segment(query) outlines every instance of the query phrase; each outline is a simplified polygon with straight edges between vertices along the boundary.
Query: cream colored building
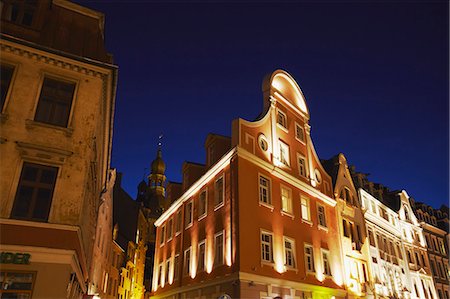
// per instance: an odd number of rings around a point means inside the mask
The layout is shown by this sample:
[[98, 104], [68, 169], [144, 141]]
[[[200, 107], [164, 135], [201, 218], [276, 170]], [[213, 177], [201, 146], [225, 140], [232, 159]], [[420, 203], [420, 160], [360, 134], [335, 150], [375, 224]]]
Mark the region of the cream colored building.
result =
[[5, 293], [11, 293], [22, 298], [79, 298], [88, 292], [87, 284], [91, 267], [98, 211], [101, 201], [101, 193], [108, 185], [117, 74], [117, 68], [104, 48], [104, 15], [100, 13], [73, 3], [61, 0], [28, 2], [8, 0], [2, 2], [1, 35], [0, 45], [1, 49], [0, 156], [0, 238], [2, 257], [0, 266], [4, 281], [9, 282], [0, 289], [0, 297]]

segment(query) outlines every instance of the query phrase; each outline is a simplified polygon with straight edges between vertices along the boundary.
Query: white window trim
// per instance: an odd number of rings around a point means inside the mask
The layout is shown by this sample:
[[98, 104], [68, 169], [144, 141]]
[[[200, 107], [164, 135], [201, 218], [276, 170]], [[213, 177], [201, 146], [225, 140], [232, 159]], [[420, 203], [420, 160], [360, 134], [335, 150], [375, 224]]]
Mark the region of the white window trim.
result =
[[[284, 236], [283, 237], [283, 250], [284, 256], [283, 254], [284, 265], [286, 269], [292, 270], [296, 270], [297, 268], [297, 264], [296, 249], [295, 240], [291, 238]], [[287, 265], [286, 256], [286, 249], [285, 245], [286, 241], [290, 242], [292, 246], [292, 249], [291, 249], [293, 256], [294, 267], [290, 266]]]
[[163, 287], [162, 281], [164, 269], [164, 262], [163, 262], [159, 264], [158, 271], [158, 286]]
[[[176, 263], [175, 262], [178, 256], [178, 264], [180, 264], [180, 254], [176, 254], [173, 259], [173, 269], [172, 282], [173, 282], [179, 279], [179, 276], [177, 278], [176, 274], [177, 276], [175, 269], [176, 271], [176, 265], [175, 267]], [[179, 265], [178, 266], [178, 270], [180, 270]], [[177, 274], [179, 275], [179, 273]]]
[[[258, 198], [259, 206], [264, 206], [268, 208], [273, 212], [274, 208], [273, 204], [272, 203], [272, 183], [271, 178], [270, 178], [267, 176], [260, 173], [258, 173]], [[260, 179], [262, 177], [268, 180], [269, 184], [268, 189], [269, 187], [268, 197], [271, 203], [266, 203], [262, 201], [261, 202], [261, 198]]]
[[[274, 245], [273, 247], [274, 240], [274, 236], [272, 232], [266, 230], [260, 229], [259, 239], [260, 243], [260, 253], [261, 265], [274, 265]], [[269, 261], [262, 259], [262, 235], [265, 234], [272, 236], [271, 237], [271, 242], [270, 246], [271, 252], [271, 261]]]
[[[160, 247], [163, 247], [165, 243], [166, 239], [166, 226], [165, 224], [161, 226], [160, 235], [161, 233], [159, 240], [158, 240], [160, 244]], [[161, 241], [162, 239], [162, 243]]]
[[[281, 208], [281, 213], [288, 216], [294, 216], [293, 207], [293, 196], [292, 189], [286, 186], [281, 184], [280, 187]], [[289, 197], [289, 201], [288, 206], [290, 206], [290, 211], [284, 210], [283, 207], [283, 197], [282, 193], [284, 188], [285, 189], [288, 191]]]
[[[277, 108], [276, 111], [277, 112], [276, 117], [276, 121], [277, 127], [278, 127], [285, 132], [288, 133], [288, 121], [287, 114], [283, 111], [281, 109]], [[282, 113], [280, 114], [284, 115], [286, 123], [286, 127], [285, 127], [278, 122], [278, 113]]]
[[[300, 210], [302, 222], [308, 223], [308, 224], [312, 225], [311, 212], [311, 202], [310, 198], [301, 195], [300, 198]], [[302, 199], [306, 199], [307, 203], [308, 203], [307, 205], [308, 215], [307, 219], [303, 217], [303, 208]]]
[[[326, 207], [323, 205], [319, 203], [317, 203], [316, 206], [317, 214], [317, 218], [318, 228], [328, 232], [327, 218], [326, 211]], [[319, 207], [322, 207], [324, 211], [324, 216], [325, 226], [320, 224], [319, 217]]]
[[[297, 161], [298, 175], [301, 177], [308, 179], [308, 172], [307, 161], [305, 156], [297, 152]], [[300, 164], [299, 162], [300, 158], [304, 160], [305, 175], [303, 176], [300, 172]]]
[[198, 221], [202, 220], [203, 219], [207, 216], [208, 212], [208, 188], [206, 187], [200, 191], [198, 198], [199, 208], [200, 206], [200, 199], [202, 194], [205, 193], [205, 212], [201, 215], [198, 216]]
[[[189, 276], [191, 275], [192, 253], [192, 246], [190, 246], [184, 251], [183, 268], [182, 270], [183, 276]], [[188, 252], [189, 254], [189, 265], [186, 265], [186, 263], [187, 257], [186, 259]], [[188, 267], [188, 273], [186, 273], [185, 268], [186, 267]]]
[[165, 274], [164, 285], [169, 285], [170, 277], [171, 258], [168, 258], [165, 263]]
[[181, 209], [179, 210], [175, 213], [174, 222], [175, 224], [178, 220], [178, 213], [180, 213], [181, 217], [179, 218], [180, 220], [179, 230], [175, 230], [177, 229], [176, 224], [173, 226], [175, 226], [174, 228], [175, 232], [175, 236], [179, 236], [177, 235], [181, 234], [182, 229], [183, 225], [183, 215]]
[[[299, 124], [300, 123], [295, 122], [295, 139], [300, 142], [300, 143], [305, 145], [306, 144], [305, 141], [305, 128]], [[303, 138], [304, 140], [299, 139], [297, 136], [297, 127], [300, 127], [302, 130], [303, 134]]]
[[[198, 243], [198, 247], [197, 252], [198, 252], [197, 265], [197, 272], [204, 272], [206, 268], [206, 258], [207, 254], [206, 250], [206, 239], [204, 239]], [[200, 254], [200, 246], [203, 245], [205, 246], [205, 247], [203, 263], [203, 269], [201, 269], [199, 268]]]
[[[191, 205], [191, 209], [190, 214], [191, 212], [191, 218], [190, 216], [191, 222], [189, 223], [185, 223], [186, 227], [185, 225], [185, 230], [186, 230], [193, 226], [193, 218], [194, 204], [192, 198], [188, 203], [187, 201], [186, 208], [190, 203]], [[187, 207], [186, 209], [185, 207], [185, 213], [186, 211]], [[186, 215], [183, 216], [186, 218]]]
[[226, 256], [225, 248], [226, 250], [225, 241], [225, 234], [224, 230], [222, 230], [214, 235], [214, 253], [216, 254], [217, 241], [217, 237], [221, 235], [222, 235], [222, 247], [223, 245], [222, 252], [222, 262], [219, 264], [216, 263], [216, 257], [214, 254], [214, 258], [213, 263], [214, 264], [213, 268], [215, 268], [221, 266], [225, 264], [225, 254]]
[[[313, 245], [305, 242], [304, 245], [304, 255], [305, 269], [307, 274], [316, 273], [316, 268], [314, 255], [314, 249]], [[307, 256], [306, 252], [306, 248], [310, 248], [312, 253], [311, 252], [312, 264], [313, 269], [312, 270], [308, 269]]]
[[[279, 163], [283, 166], [290, 169], [291, 166], [290, 147], [289, 145], [280, 139], [278, 140], [279, 150]], [[281, 150], [283, 146], [285, 146], [287, 151], [286, 152], [287, 156], [285, 160], [286, 160], [287, 164], [283, 163], [281, 158], [282, 156], [281, 154], [282, 150]]]
[[[172, 222], [174, 222], [172, 217], [170, 218], [169, 218], [167, 222], [167, 226], [166, 230], [167, 240], [166, 242], [168, 242], [172, 240], [173, 238], [174, 223]], [[172, 223], [171, 228], [171, 234], [169, 235], [167, 231], [167, 229], [169, 226], [170, 221]]]
[[[220, 177], [215, 180], [214, 185], [214, 191], [216, 191], [215, 187], [217, 182], [221, 179], [222, 179], [222, 193], [223, 199], [222, 197], [222, 202], [217, 205], [214, 206], [214, 211], [218, 210], [219, 209], [225, 205], [225, 176], [222, 174]], [[215, 195], [214, 193], [214, 201], [215, 199], [216, 193]]]
[[[333, 272], [331, 268], [330, 257], [330, 251], [323, 248], [321, 248], [321, 256], [323, 275], [327, 277], [332, 277]], [[325, 253], [327, 256], [329, 272], [331, 273], [327, 274], [326, 273], [324, 258], [323, 259]]]

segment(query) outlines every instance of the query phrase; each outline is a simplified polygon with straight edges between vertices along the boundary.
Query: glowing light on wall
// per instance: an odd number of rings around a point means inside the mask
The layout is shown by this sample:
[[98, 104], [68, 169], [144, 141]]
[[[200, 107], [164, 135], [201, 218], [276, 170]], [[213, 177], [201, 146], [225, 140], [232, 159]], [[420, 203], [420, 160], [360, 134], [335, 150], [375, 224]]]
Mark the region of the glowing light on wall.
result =
[[295, 105], [302, 111], [307, 114], [307, 109], [305, 100], [295, 81], [285, 74], [281, 73], [276, 74], [272, 80], [272, 86], [274, 87], [284, 95], [289, 95], [290, 91], [294, 92], [293, 96], [290, 100], [294, 101]]
[[[226, 238], [225, 254], [226, 264], [227, 266], [231, 266], [232, 265], [231, 250], [231, 245], [232, 247], [231, 240], [230, 225], [228, 225], [226, 231], [225, 230]], [[227, 218], [229, 218], [228, 216]]]
[[274, 259], [274, 264], [275, 262], [274, 269], [279, 273], [283, 273], [285, 272], [284, 259], [283, 248], [282, 239], [277, 238], [275, 237], [274, 247], [273, 251]]

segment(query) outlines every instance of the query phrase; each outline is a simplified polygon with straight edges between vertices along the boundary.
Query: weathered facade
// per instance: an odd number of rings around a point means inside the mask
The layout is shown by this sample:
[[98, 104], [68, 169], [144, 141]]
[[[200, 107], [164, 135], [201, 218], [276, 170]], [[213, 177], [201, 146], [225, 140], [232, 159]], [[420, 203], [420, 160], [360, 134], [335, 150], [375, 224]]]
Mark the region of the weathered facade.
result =
[[7, 0], [2, 2], [1, 35], [1, 78], [0, 187], [0, 230], [1, 251], [14, 256], [26, 256], [20, 260], [2, 259], [2, 271], [7, 278], [13, 280], [17, 273], [22, 273], [24, 283], [17, 289], [1, 288], [0, 293], [24, 294], [34, 298], [78, 298], [89, 292], [87, 287], [93, 256], [93, 241], [96, 236], [97, 216], [101, 201], [101, 192], [108, 186], [117, 68], [104, 48], [104, 15], [76, 4], [60, 0], [31, 2]]
[[188, 163], [183, 166], [183, 193], [155, 223], [157, 227], [157, 238], [152, 289], [157, 298], [215, 298], [228, 295], [234, 298], [273, 298], [278, 296], [296, 298], [345, 298], [344, 276], [342, 264], [336, 213], [336, 202], [333, 197], [332, 182], [317, 156], [310, 135], [309, 112], [302, 92], [292, 77], [286, 72], [278, 70], [266, 78], [263, 84], [264, 110], [260, 118], [253, 122], [238, 119], [233, 122], [232, 139], [216, 135], [209, 135], [205, 144], [207, 156], [205, 165]]

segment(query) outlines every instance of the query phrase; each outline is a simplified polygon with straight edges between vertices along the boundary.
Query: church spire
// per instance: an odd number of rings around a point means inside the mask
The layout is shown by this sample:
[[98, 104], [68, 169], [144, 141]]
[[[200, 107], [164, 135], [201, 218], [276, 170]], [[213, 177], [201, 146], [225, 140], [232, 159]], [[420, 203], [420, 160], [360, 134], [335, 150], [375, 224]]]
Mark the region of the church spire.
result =
[[157, 149], [156, 158], [152, 161], [151, 166], [151, 170], [150, 174], [148, 178], [149, 182], [149, 189], [151, 197], [150, 201], [154, 200], [161, 208], [163, 206], [165, 198], [165, 188], [166, 178], [165, 174], [166, 166], [164, 161], [162, 157], [162, 139], [163, 135], [160, 135], [158, 139], [158, 145]]

